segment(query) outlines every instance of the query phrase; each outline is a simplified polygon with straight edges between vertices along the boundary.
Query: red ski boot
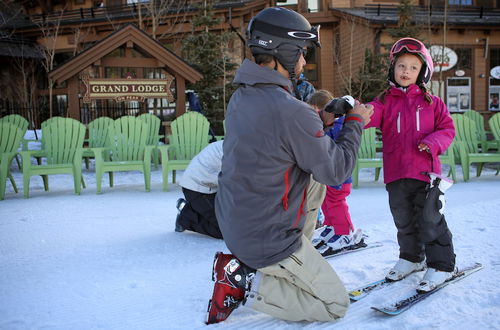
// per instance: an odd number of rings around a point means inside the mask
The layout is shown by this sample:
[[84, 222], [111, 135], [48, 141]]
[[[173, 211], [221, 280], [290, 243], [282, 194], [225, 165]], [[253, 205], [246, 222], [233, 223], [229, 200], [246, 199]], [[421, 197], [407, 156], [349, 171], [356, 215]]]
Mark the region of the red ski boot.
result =
[[212, 278], [215, 281], [213, 294], [212, 298], [209, 302], [208, 307], [207, 324], [217, 323], [226, 320], [233, 310], [237, 308], [244, 298], [245, 291], [249, 289], [250, 283], [255, 274], [255, 270], [251, 269], [242, 263], [232, 254], [225, 254], [221, 252], [217, 252], [214, 259]]

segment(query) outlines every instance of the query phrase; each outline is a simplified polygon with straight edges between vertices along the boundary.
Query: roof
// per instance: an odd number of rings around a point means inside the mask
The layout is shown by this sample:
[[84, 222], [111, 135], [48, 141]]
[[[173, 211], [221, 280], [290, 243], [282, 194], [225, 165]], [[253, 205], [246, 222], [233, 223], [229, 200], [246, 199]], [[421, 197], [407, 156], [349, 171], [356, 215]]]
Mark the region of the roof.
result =
[[23, 58], [38, 59], [42, 59], [43, 57], [39, 50], [32, 41], [21, 40], [9, 38], [0, 38], [0, 56], [9, 57]]
[[[473, 8], [463, 9], [458, 9], [452, 8], [447, 11], [446, 19], [447, 25], [458, 26], [500, 26], [500, 10], [496, 9]], [[386, 5], [377, 6], [379, 5], [368, 5], [363, 8], [330, 8], [334, 11], [362, 18], [367, 20], [371, 23], [382, 24], [397, 24], [399, 18], [397, 6]], [[415, 9], [412, 21], [417, 24], [428, 24], [430, 17], [430, 24], [437, 25], [443, 24], [444, 18], [444, 10], [440, 8], [415, 7]]]
[[85, 68], [91, 65], [112, 51], [129, 42], [131, 42], [141, 48], [156, 59], [165, 66], [169, 68], [169, 71], [179, 75], [188, 81], [193, 83], [203, 78], [202, 74], [197, 71], [185, 61], [159, 43], [144, 32], [140, 30], [133, 24], [129, 24], [111, 34], [94, 45], [58, 67], [49, 73], [49, 77], [59, 82], [64, 81], [78, 74]]

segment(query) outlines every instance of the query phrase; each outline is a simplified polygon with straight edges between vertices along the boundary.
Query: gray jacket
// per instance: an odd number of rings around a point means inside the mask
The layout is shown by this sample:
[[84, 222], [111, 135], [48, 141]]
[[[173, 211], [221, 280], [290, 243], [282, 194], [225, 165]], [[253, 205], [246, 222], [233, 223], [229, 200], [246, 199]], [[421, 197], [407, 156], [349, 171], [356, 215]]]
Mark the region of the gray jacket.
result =
[[336, 142], [324, 135], [322, 123], [316, 112], [307, 104], [294, 98], [290, 93], [291, 87], [290, 81], [274, 70], [260, 66], [246, 59], [237, 72], [233, 83], [240, 85], [230, 99], [225, 121], [226, 132], [223, 147], [222, 169], [219, 178], [219, 188], [216, 198], [216, 214], [225, 243], [231, 252], [247, 265], [257, 269], [277, 263], [295, 252], [300, 246], [302, 231], [305, 220], [306, 193], [311, 173], [316, 181], [329, 185], [340, 185], [350, 176], [355, 165], [363, 125], [360, 116], [348, 116], [341, 135]]

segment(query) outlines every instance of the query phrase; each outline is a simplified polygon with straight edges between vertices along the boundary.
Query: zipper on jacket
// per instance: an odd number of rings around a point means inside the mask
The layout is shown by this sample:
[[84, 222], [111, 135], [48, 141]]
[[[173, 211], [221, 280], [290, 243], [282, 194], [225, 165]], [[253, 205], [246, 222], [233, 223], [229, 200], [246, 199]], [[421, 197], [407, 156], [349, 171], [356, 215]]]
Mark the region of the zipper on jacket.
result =
[[397, 123], [397, 133], [400, 133], [401, 132], [401, 128], [400, 121], [401, 121], [400, 114], [401, 116], [400, 112], [398, 112]]
[[421, 106], [419, 105], [417, 105], [416, 112], [416, 127], [417, 131], [420, 131], [420, 117], [419, 112], [420, 114]]
[[284, 175], [285, 191], [281, 199], [282, 199], [282, 204], [285, 211], [288, 210], [288, 201], [289, 183], [289, 172], [291, 168], [290, 168], [288, 169], [287, 169]]

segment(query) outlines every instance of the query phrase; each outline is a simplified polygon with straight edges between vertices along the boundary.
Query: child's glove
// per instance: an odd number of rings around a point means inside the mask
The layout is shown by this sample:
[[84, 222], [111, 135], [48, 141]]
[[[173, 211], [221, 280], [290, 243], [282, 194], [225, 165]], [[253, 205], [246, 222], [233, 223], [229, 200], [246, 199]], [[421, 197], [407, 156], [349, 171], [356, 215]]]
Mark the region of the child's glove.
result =
[[424, 143], [420, 143], [418, 146], [419, 151], [427, 151], [429, 153], [431, 152], [429, 147], [425, 144]]

